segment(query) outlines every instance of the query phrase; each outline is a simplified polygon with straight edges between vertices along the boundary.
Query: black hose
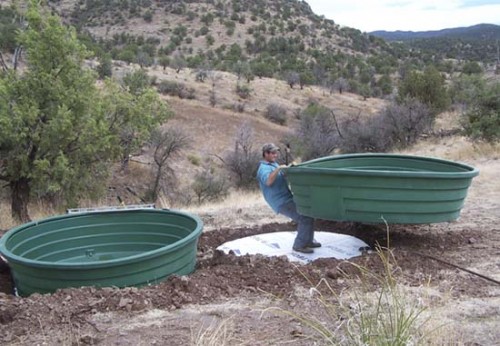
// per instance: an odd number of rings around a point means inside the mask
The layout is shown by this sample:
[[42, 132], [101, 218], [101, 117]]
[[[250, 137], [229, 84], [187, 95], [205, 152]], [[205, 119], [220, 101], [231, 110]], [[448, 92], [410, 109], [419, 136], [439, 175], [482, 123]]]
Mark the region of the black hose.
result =
[[434, 260], [441, 263], [455, 268], [471, 274], [482, 278], [486, 280], [494, 283], [498, 285], [500, 285], [500, 281], [498, 281], [494, 279], [479, 273], [470, 270], [451, 263], [445, 261], [436, 257], [424, 254], [417, 252], [413, 252], [414, 254]]

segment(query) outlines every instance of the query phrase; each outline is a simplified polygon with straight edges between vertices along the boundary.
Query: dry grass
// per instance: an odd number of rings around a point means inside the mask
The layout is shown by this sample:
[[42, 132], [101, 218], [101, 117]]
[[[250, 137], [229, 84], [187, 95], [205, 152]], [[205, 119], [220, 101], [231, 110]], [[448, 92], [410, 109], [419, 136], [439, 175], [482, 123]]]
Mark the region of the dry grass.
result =
[[[298, 110], [305, 109], [312, 99], [332, 109], [339, 118], [359, 114], [370, 116], [385, 106], [386, 101], [378, 99], [363, 100], [360, 96], [348, 93], [330, 95], [320, 87], [316, 86], [305, 87], [303, 91], [298, 88], [291, 89], [284, 81], [267, 78], [257, 78], [250, 83], [251, 95], [248, 99], [242, 100], [235, 92], [237, 77], [231, 73], [217, 71], [216, 92], [217, 104], [213, 108], [210, 103], [211, 80], [201, 83], [195, 80], [195, 72], [189, 69], [183, 69], [178, 73], [169, 68], [152, 67], [148, 69], [148, 74], [157, 78], [157, 81], [167, 80], [185, 84], [189, 88], [195, 89], [196, 100], [183, 100], [176, 97], [162, 96], [169, 104], [175, 115], [164, 125], [182, 127], [192, 137], [191, 146], [184, 153], [182, 157], [172, 162], [179, 179], [179, 185], [188, 186], [194, 176], [201, 168], [193, 165], [189, 160], [189, 156], [199, 157], [202, 163], [210, 160], [222, 166], [216, 155], [223, 157], [225, 152], [233, 148], [237, 130], [245, 123], [249, 123], [254, 132], [255, 149], [259, 149], [262, 144], [268, 142], [278, 142], [293, 130], [298, 121], [294, 114]], [[283, 126], [272, 123], [263, 117], [269, 104], [278, 104], [287, 110], [287, 125]], [[114, 76], [122, 76], [137, 65], [115, 67]], [[244, 110], [241, 114], [231, 108], [236, 104], [244, 104]], [[145, 161], [149, 160], [146, 155], [139, 159]]]
[[500, 143], [493, 144], [482, 142], [474, 142], [462, 136], [451, 136], [453, 137], [425, 139], [419, 142], [413, 147], [401, 151], [402, 153], [425, 156], [432, 156], [452, 160], [468, 162], [474, 162], [488, 160], [496, 160], [500, 158]]
[[235, 318], [231, 317], [221, 320], [219, 320], [214, 317], [208, 326], [203, 325], [200, 329], [196, 331], [192, 331], [192, 333], [190, 345], [195, 346], [216, 346], [235, 345], [236, 340], [234, 336], [234, 325], [233, 320]]
[[[285, 217], [275, 214], [266, 203], [261, 195], [260, 191], [232, 191], [225, 200], [217, 202], [212, 202], [200, 205], [192, 205], [187, 207], [171, 205], [168, 201], [161, 199], [155, 204], [159, 208], [167, 208], [180, 209], [200, 216], [204, 223], [204, 230], [208, 231], [219, 228], [244, 227], [248, 225], [260, 225], [275, 222], [281, 223], [290, 221]], [[32, 220], [38, 220], [60, 214], [65, 213], [65, 210], [56, 210], [47, 206], [40, 202], [30, 203], [29, 209]], [[10, 205], [6, 199], [0, 200], [0, 230], [7, 230], [19, 225], [11, 216]], [[86, 200], [81, 202], [79, 206], [84, 207], [112, 206], [106, 199], [95, 201]]]
[[[346, 92], [329, 94], [326, 89], [319, 86], [306, 86], [302, 91], [299, 87], [292, 88], [284, 81], [271, 78], [256, 78], [248, 84], [251, 90], [250, 98], [242, 99], [236, 93], [236, 85], [240, 83], [245, 84], [244, 80], [239, 82], [236, 75], [229, 72], [217, 71], [212, 72], [216, 75], [215, 90], [217, 102], [215, 108], [210, 105], [210, 92], [212, 88], [212, 81], [208, 79], [202, 83], [196, 81], [196, 71], [188, 68], [183, 69], [178, 73], [168, 67], [164, 70], [160, 67], [152, 67], [147, 69], [148, 75], [156, 78], [158, 83], [165, 80], [173, 82], [182, 83], [187, 87], [195, 90], [195, 100], [181, 100], [170, 97], [164, 97], [173, 104], [174, 111], [177, 111], [175, 104], [186, 103], [191, 106], [195, 105], [198, 109], [202, 109], [204, 115], [216, 114], [222, 110], [234, 116], [239, 114], [230, 110], [233, 105], [240, 103], [245, 105], [245, 110], [241, 115], [245, 117], [262, 117], [269, 104], [278, 104], [288, 110], [289, 123], [293, 125], [295, 121], [292, 113], [298, 109], [304, 109], [313, 100], [331, 108], [339, 117], [350, 116], [355, 114], [370, 115], [375, 113], [385, 106], [387, 102], [381, 99], [372, 98], [365, 100], [359, 95]], [[113, 71], [113, 75], [118, 79], [139, 66], [134, 64], [127, 65], [118, 62]], [[176, 112], [177, 116], [184, 113]]]
[[[500, 183], [496, 177], [500, 168], [500, 144], [474, 143], [464, 137], [456, 136], [440, 139], [430, 139], [419, 142], [412, 148], [401, 152], [407, 154], [438, 157], [452, 160], [465, 162], [474, 166], [480, 170], [480, 175], [473, 180], [473, 185], [470, 190], [467, 205], [474, 207], [475, 202], [480, 203], [485, 198], [500, 194]], [[160, 199], [156, 206], [163, 208], [180, 208], [201, 216], [205, 224], [205, 231], [224, 227], [243, 227], [249, 224], [255, 224], [259, 225], [274, 222], [285, 222], [289, 220], [274, 213], [262, 198], [260, 191], [232, 191], [224, 201], [186, 207], [174, 204], [164, 199]], [[131, 162], [129, 175], [116, 175], [109, 185], [119, 186], [126, 185], [135, 188], [141, 193], [147, 184], [145, 179], [149, 171], [149, 166]], [[29, 207], [31, 218], [35, 220], [66, 212], [63, 210], [56, 210], [36, 200]], [[199, 168], [190, 163], [186, 155], [174, 164], [181, 183], [186, 183], [191, 175]], [[6, 230], [16, 226], [16, 222], [11, 218], [10, 205], [5, 196], [0, 202], [0, 229]], [[95, 201], [81, 201], [80, 207], [102, 206], [117, 205], [116, 197], [112, 196], [107, 199]], [[127, 205], [140, 203], [137, 197], [127, 194], [123, 189], [121, 196]], [[483, 210], [499, 207], [498, 203], [487, 208], [483, 206]], [[212, 141], [220, 141], [217, 145], [223, 145], [223, 141], [219, 138]], [[197, 140], [202, 141], [203, 137]]]
[[[7, 230], [20, 224], [11, 217], [11, 211], [10, 202], [6, 199], [0, 199], [0, 230]], [[29, 209], [32, 220], [37, 220], [45, 218], [54, 215], [60, 214], [63, 211], [58, 211], [43, 203], [38, 201], [34, 201], [36, 202], [30, 204]]]
[[289, 222], [288, 218], [274, 213], [264, 200], [260, 191], [249, 191], [245, 192], [239, 191], [232, 191], [226, 199], [220, 202], [205, 204], [198, 206], [193, 206], [186, 208], [187, 211], [198, 215], [204, 220], [204, 230], [209, 231], [214, 229], [236, 227], [244, 227], [250, 225], [261, 225], [276, 222], [282, 223]]
[[[391, 250], [378, 248], [377, 252], [384, 267], [383, 273], [376, 273], [356, 264], [352, 264], [359, 269], [361, 275], [358, 279], [351, 277], [353, 284], [350, 288], [338, 293], [323, 279], [317, 284], [310, 282], [311, 286], [308, 296], [303, 296], [304, 303], [313, 306], [318, 305], [318, 309], [310, 309], [306, 313], [272, 307], [265, 310], [290, 316], [311, 330], [311, 343], [334, 345], [446, 345], [454, 334], [453, 330], [443, 328], [445, 324], [433, 316], [430, 307], [436, 305], [435, 298], [429, 299], [427, 295], [427, 286], [420, 287], [416, 290], [404, 285], [396, 275], [399, 269]], [[373, 282], [377, 283], [377, 289], [373, 290]]]

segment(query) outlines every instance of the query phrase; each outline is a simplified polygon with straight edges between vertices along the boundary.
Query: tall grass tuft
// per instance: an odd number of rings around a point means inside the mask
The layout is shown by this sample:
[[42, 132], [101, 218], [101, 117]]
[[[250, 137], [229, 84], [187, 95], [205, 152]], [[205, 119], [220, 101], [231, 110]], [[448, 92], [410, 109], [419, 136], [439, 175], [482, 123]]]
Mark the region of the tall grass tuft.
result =
[[390, 249], [377, 246], [376, 253], [381, 261], [383, 268], [382, 273], [377, 273], [357, 264], [350, 263], [358, 269], [360, 274], [355, 278], [342, 271], [344, 276], [353, 282], [353, 286], [339, 293], [324, 279], [310, 289], [310, 293], [317, 299], [321, 308], [311, 315], [310, 310], [306, 308], [307, 315], [278, 308], [266, 309], [279, 313], [287, 314], [297, 320], [306, 327], [311, 329], [314, 333], [310, 337], [321, 344], [340, 345], [410, 345], [431, 344], [430, 337], [434, 330], [430, 322], [430, 318], [424, 313], [426, 309], [422, 299], [410, 294], [398, 281], [396, 275], [399, 270], [393, 253]]
[[[345, 322], [342, 329], [343, 338], [348, 344], [365, 345], [414, 345], [422, 343], [426, 336], [428, 319], [422, 316], [426, 308], [417, 300], [410, 296], [398, 282], [394, 274], [398, 269], [392, 251], [377, 246], [377, 253], [383, 265], [384, 270], [382, 274], [376, 274], [361, 266], [356, 265], [363, 277], [361, 288], [356, 288], [346, 294], [338, 301], [341, 313], [345, 315]], [[374, 282], [378, 285], [378, 289], [371, 293], [365, 283]]]
[[229, 318], [218, 321], [214, 318], [211, 322], [207, 327], [203, 325], [200, 329], [196, 331], [192, 331], [190, 345], [195, 346], [217, 346], [234, 345], [236, 341], [234, 337], [234, 327], [232, 324], [232, 318]]

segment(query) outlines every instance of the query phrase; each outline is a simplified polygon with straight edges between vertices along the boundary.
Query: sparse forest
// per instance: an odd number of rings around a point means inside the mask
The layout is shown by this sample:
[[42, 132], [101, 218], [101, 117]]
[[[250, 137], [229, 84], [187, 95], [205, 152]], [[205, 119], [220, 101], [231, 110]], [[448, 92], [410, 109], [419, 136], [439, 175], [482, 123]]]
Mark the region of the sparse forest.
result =
[[[498, 83], [483, 77], [492, 67], [479, 59], [465, 60], [461, 57], [436, 54], [429, 60], [429, 49], [411, 50], [399, 43], [390, 43], [355, 29], [340, 27], [332, 21], [314, 14], [305, 2], [291, 1], [246, 2], [234, 1], [193, 1], [180, 3], [164, 1], [83, 1], [73, 2], [47, 1], [53, 13], [63, 15], [61, 24], [54, 14], [47, 20], [35, 17], [24, 9], [3, 4], [0, 10], [0, 22], [2, 58], [2, 161], [0, 178], [9, 185], [13, 216], [22, 220], [30, 219], [27, 208], [31, 196], [52, 203], [68, 206], [87, 196], [98, 197], [104, 193], [103, 185], [117, 161], [123, 173], [128, 172], [129, 159], [146, 147], [154, 149], [149, 183], [141, 189], [141, 199], [156, 202], [162, 195], [189, 203], [224, 196], [231, 186], [238, 188], [256, 185], [252, 177], [259, 156], [248, 137], [254, 130], [249, 123], [241, 124], [233, 144], [234, 150], [221, 155], [195, 158], [197, 175], [192, 177], [192, 185], [181, 189], [170, 161], [189, 149], [187, 134], [154, 129], [172, 115], [160, 95], [196, 101], [199, 88], [209, 87], [208, 105], [217, 108], [227, 108], [244, 115], [252, 101], [256, 80], [274, 78], [284, 81], [293, 92], [306, 93], [305, 88], [314, 86], [330, 97], [346, 93], [359, 95], [362, 99], [379, 98], [386, 103], [372, 117], [340, 113], [331, 106], [311, 98], [301, 107], [294, 109], [270, 102], [264, 106], [263, 117], [268, 121], [289, 129], [279, 140], [293, 147], [294, 155], [306, 160], [339, 152], [381, 152], [404, 148], [414, 144], [422, 136], [432, 135], [435, 117], [443, 111], [459, 109], [462, 132], [475, 140], [498, 141], [499, 112], [495, 96]], [[238, 76], [233, 92], [238, 100], [229, 106], [221, 104], [222, 72]], [[177, 75], [186, 69], [195, 74], [195, 85], [173, 78], [149, 76], [157, 67], [173, 69]], [[128, 71], [115, 77], [116, 65], [126, 63]], [[143, 30], [126, 30], [130, 22], [138, 23]], [[25, 135], [12, 135], [22, 123]], [[59, 136], [51, 135], [52, 144], [44, 138], [56, 130]], [[17, 149], [29, 148], [25, 158]], [[32, 96], [28, 101], [21, 96], [29, 91]], [[92, 65], [91, 70], [82, 65], [86, 61]], [[427, 39], [439, 45], [441, 39]], [[226, 169], [217, 168], [223, 162]], [[87, 171], [77, 165], [86, 165]]]
[[[341, 345], [494, 345], [499, 339], [500, 185], [497, 178], [500, 167], [500, 63], [497, 28], [465, 28], [448, 36], [391, 41], [353, 28], [343, 27], [313, 12], [305, 0], [50, 0], [0, 1], [0, 235], [25, 223], [38, 226], [47, 217], [71, 212], [66, 208], [120, 209], [130, 207], [186, 210], [203, 220], [203, 230], [193, 251], [197, 268], [189, 275], [155, 278], [142, 287], [69, 287], [50, 293], [18, 297], [8, 261], [0, 253], [0, 345], [297, 345], [326, 344]], [[371, 224], [315, 219], [315, 231], [359, 238], [370, 246], [359, 248], [361, 255], [350, 259], [320, 258], [302, 266], [283, 257], [220, 252], [220, 244], [245, 237], [278, 232], [294, 233], [296, 225], [267, 207], [255, 178], [264, 142], [280, 146], [279, 164], [289, 164], [337, 154], [387, 152], [466, 162], [481, 172], [472, 182], [459, 220], [432, 224]], [[112, 234], [95, 233], [106, 240], [105, 251], [116, 243], [127, 259], [133, 257], [119, 246], [136, 247], [136, 239], [147, 249], [158, 247], [156, 229], [171, 227], [154, 223], [155, 236], [145, 236], [134, 218], [132, 242], [121, 242], [121, 228]], [[85, 236], [78, 225], [73, 242], [96, 266], [116, 260], [79, 245]], [[58, 247], [50, 257], [66, 251], [67, 242], [53, 239], [48, 225], [48, 247], [57, 241]], [[45, 272], [36, 268], [37, 281], [45, 282]], [[38, 243], [31, 253], [40, 253], [45, 244]], [[426, 211], [434, 208], [434, 201], [425, 204]], [[418, 181], [421, 171], [410, 169]], [[160, 238], [180, 239], [178, 234]], [[133, 269], [143, 274], [142, 264]]]

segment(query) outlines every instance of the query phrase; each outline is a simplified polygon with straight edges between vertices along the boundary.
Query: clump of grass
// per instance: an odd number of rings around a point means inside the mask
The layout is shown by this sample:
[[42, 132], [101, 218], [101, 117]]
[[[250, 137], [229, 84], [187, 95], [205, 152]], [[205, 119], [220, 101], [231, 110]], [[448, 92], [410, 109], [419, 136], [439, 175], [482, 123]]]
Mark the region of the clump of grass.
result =
[[[291, 316], [313, 331], [311, 338], [316, 339], [322, 344], [345, 345], [416, 345], [429, 343], [433, 329], [429, 327], [430, 318], [425, 313], [426, 307], [421, 299], [415, 299], [398, 281], [396, 274], [399, 270], [393, 252], [389, 249], [378, 246], [376, 252], [382, 262], [383, 268], [382, 273], [376, 273], [362, 266], [352, 263], [359, 271], [359, 277], [353, 279], [343, 271], [343, 275], [358, 284], [339, 293], [324, 279], [310, 289], [310, 293], [314, 295], [322, 308], [312, 316], [307, 316], [279, 308], [272, 308], [268, 309]], [[374, 291], [373, 286], [379, 287]]]
[[200, 166], [201, 162], [201, 161], [200, 157], [194, 154], [189, 154], [187, 157], [188, 161], [193, 165], [196, 166]]
[[476, 142], [478, 143], [469, 143], [469, 145], [457, 148], [454, 153], [454, 158], [459, 160], [476, 159], [487, 158], [494, 159], [498, 159], [500, 156], [500, 143]]
[[347, 342], [359, 345], [400, 345], [419, 344], [425, 340], [426, 334], [426, 328], [424, 328], [429, 320], [422, 315], [426, 308], [417, 300], [407, 294], [394, 275], [397, 268], [393, 253], [389, 250], [378, 247], [377, 253], [383, 264], [384, 269], [383, 274], [376, 274], [361, 266], [356, 266], [369, 281], [375, 281], [380, 288], [370, 294], [365, 286], [360, 289], [354, 289], [339, 301], [341, 312], [346, 316], [345, 323], [341, 329]]
[[232, 318], [229, 318], [221, 320], [217, 320], [214, 318], [211, 322], [209, 326], [202, 325], [200, 329], [196, 331], [192, 331], [191, 340], [190, 345], [197, 346], [215, 346], [234, 345], [235, 340], [234, 333], [234, 328], [232, 324]]

